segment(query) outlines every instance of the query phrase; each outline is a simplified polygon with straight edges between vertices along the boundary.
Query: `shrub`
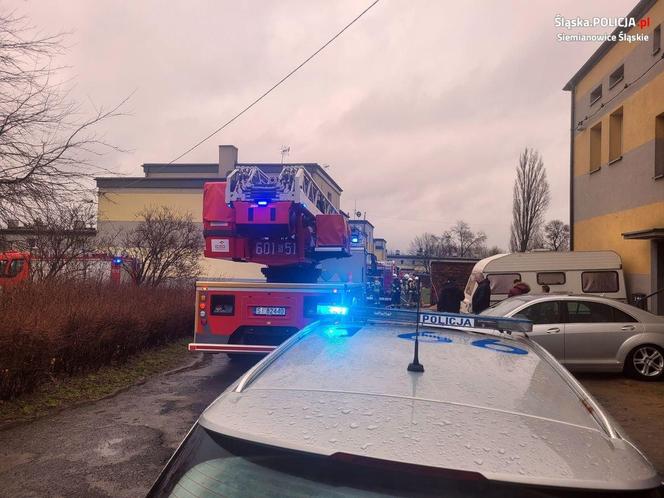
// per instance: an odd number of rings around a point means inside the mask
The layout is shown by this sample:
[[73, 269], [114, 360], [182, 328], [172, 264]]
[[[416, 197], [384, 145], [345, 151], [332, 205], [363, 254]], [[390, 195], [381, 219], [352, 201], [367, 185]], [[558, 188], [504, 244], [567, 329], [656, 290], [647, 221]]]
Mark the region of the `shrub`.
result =
[[105, 365], [122, 363], [138, 352], [161, 345], [190, 334], [193, 329], [193, 288], [147, 288], [128, 286], [118, 287], [81, 282], [39, 282], [25, 285], [0, 295], [0, 399], [10, 399], [34, 389], [41, 383], [58, 376], [77, 374], [96, 370]]

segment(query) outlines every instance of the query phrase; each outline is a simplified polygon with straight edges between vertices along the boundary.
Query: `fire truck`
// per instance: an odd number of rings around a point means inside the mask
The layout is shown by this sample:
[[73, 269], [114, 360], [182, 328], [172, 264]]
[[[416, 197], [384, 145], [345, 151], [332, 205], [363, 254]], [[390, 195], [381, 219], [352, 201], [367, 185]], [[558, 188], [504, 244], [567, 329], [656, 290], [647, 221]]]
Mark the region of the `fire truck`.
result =
[[[122, 282], [126, 282], [131, 280], [128, 274], [122, 271], [122, 258], [109, 256], [102, 254], [89, 254], [84, 256], [80, 256], [67, 263], [63, 273], [75, 276], [84, 279], [94, 279], [98, 281], [107, 281], [118, 286]], [[39, 258], [28, 252], [18, 251], [0, 252], [0, 289], [10, 289], [30, 280], [38, 279], [40, 274], [45, 274], [49, 263], [48, 259]]]
[[270, 173], [257, 166], [244, 166], [234, 169], [223, 182], [209, 182], [204, 185], [203, 208], [203, 223], [206, 257], [233, 261], [262, 263], [265, 282], [201, 281], [196, 284], [196, 316], [193, 342], [189, 344], [189, 351], [224, 352], [233, 356], [239, 353], [268, 353], [284, 340], [314, 320], [317, 307], [350, 304], [363, 298], [363, 285], [346, 282], [318, 283], [321, 272], [319, 263], [325, 259], [350, 257], [350, 231], [346, 216], [337, 209], [323, 193], [307, 170], [303, 166], [286, 165]]

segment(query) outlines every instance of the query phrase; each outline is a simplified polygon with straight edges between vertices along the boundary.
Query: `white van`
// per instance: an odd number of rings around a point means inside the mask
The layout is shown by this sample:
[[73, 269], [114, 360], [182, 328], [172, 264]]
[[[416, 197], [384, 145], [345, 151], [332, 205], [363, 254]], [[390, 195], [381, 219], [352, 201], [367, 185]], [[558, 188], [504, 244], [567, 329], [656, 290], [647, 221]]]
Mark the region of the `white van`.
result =
[[465, 289], [465, 297], [461, 307], [462, 311], [468, 313], [472, 311], [472, 296], [477, 286], [476, 276], [480, 274], [489, 278], [491, 285], [491, 305], [506, 299], [515, 279], [519, 279], [528, 284], [533, 294], [541, 294], [543, 285], [549, 286], [551, 293], [592, 294], [616, 299], [626, 302], [627, 297], [620, 255], [612, 251], [579, 251], [567, 252], [535, 251], [523, 253], [500, 254], [485, 258], [476, 263]]

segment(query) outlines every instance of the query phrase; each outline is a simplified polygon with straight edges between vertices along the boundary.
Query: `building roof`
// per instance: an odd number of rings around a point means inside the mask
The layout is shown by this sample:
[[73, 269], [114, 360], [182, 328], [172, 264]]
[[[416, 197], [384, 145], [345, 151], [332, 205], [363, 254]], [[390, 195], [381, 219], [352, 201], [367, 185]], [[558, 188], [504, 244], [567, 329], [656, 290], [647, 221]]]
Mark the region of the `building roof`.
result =
[[168, 178], [158, 177], [154, 178], [146, 177], [96, 177], [97, 187], [102, 189], [125, 188], [150, 188], [161, 189], [165, 188], [188, 189], [202, 189], [204, 184], [211, 181], [223, 181], [223, 178]]
[[373, 228], [375, 228], [373, 224], [367, 220], [365, 219], [351, 219], [350, 221], [349, 219], [349, 224], [356, 224], [360, 225], [367, 224]]
[[[599, 47], [562, 89], [566, 91], [571, 91], [581, 79], [587, 75], [590, 71], [608, 52], [617, 42], [606, 40]], [[634, 8], [628, 13], [626, 17], [640, 19], [658, 0], [640, 0]], [[625, 27], [617, 27], [612, 33], [612, 35], [617, 35], [630, 29]]]
[[[176, 164], [164, 163], [144, 163], [142, 167], [146, 175], [157, 173], [172, 173], [176, 174], [189, 173], [193, 175], [198, 174], [207, 174], [219, 172], [219, 163], [180, 163]], [[310, 172], [316, 171], [341, 193], [342, 189], [320, 164], [314, 163], [236, 163], [236, 167], [251, 166], [256, 166], [268, 170], [273, 169], [277, 170], [285, 166], [301, 166]]]

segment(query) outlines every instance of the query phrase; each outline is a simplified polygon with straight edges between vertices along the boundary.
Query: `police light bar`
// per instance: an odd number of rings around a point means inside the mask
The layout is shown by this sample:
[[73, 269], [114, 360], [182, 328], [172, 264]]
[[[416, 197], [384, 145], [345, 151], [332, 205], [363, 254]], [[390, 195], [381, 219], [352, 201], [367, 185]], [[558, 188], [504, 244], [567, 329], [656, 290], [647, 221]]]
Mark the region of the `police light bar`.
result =
[[320, 305], [320, 303], [317, 307], [317, 314], [321, 316], [346, 316], [349, 312], [349, 308], [347, 307], [336, 305]]
[[532, 331], [532, 322], [522, 319], [509, 318], [481, 315], [459, 314], [432, 312], [420, 312], [398, 309], [362, 307], [358, 307], [345, 311], [349, 318], [360, 321], [385, 321], [414, 324], [417, 322], [419, 315], [419, 324], [426, 327], [449, 328], [488, 329], [506, 332], [519, 332], [526, 333]]
[[268, 205], [268, 201], [266, 200], [258, 200], [257, 203], [258, 206], [264, 207]]

